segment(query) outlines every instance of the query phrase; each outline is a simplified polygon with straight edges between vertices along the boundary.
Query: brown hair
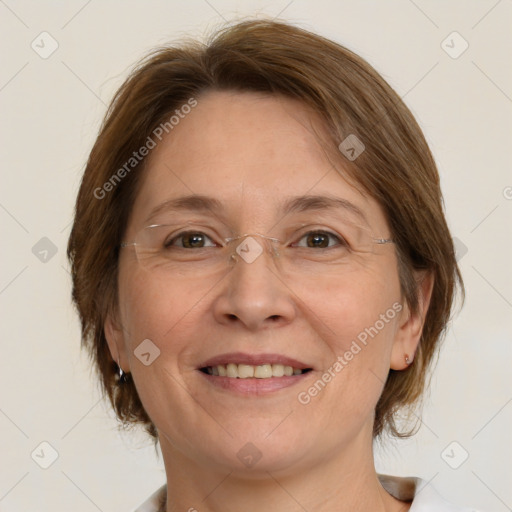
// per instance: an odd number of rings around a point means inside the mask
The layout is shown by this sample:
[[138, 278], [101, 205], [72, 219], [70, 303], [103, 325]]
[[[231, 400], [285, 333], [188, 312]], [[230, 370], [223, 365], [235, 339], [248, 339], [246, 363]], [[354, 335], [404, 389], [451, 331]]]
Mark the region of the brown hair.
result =
[[413, 271], [420, 269], [429, 271], [435, 276], [432, 296], [414, 363], [405, 371], [390, 371], [375, 412], [374, 436], [380, 435], [386, 426], [396, 436], [411, 435], [398, 430], [395, 413], [404, 406], [414, 405], [423, 394], [428, 370], [448, 321], [457, 284], [463, 287], [451, 237], [444, 217], [438, 172], [422, 132], [408, 108], [381, 76], [364, 60], [342, 46], [315, 34], [282, 22], [257, 20], [242, 22], [220, 30], [205, 45], [193, 41], [156, 50], [139, 64], [115, 95], [88, 160], [77, 199], [75, 219], [68, 245], [68, 256], [72, 266], [73, 298], [81, 319], [83, 345], [88, 349], [99, 373], [103, 388], [122, 422], [142, 423], [155, 438], [156, 430], [144, 409], [132, 380], [120, 382], [116, 374], [117, 366], [109, 351], [103, 327], [107, 314], [116, 312], [118, 251], [136, 193], [145, 160], [135, 169], [126, 169], [126, 163], [160, 124], [166, 122], [175, 110], [207, 90], [253, 91], [292, 97], [314, 109], [324, 120], [335, 148], [350, 134], [356, 134], [366, 148], [356, 160], [345, 162], [350, 176], [383, 206], [398, 253], [400, 283], [405, 299], [413, 312], [418, 309], [418, 288]]

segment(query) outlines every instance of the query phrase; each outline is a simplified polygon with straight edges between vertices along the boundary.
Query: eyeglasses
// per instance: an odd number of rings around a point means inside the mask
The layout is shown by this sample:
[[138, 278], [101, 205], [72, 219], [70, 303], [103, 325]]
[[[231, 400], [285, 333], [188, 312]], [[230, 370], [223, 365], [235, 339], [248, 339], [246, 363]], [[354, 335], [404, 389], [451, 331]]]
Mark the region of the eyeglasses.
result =
[[312, 274], [318, 277], [338, 275], [361, 267], [370, 258], [380, 254], [384, 245], [395, 243], [392, 239], [374, 237], [366, 227], [346, 221], [336, 223], [336, 231], [315, 225], [303, 225], [289, 228], [283, 240], [278, 238], [256, 233], [247, 233], [232, 237], [220, 237], [214, 229], [202, 223], [154, 224], [141, 229], [136, 236], [134, 241], [121, 243], [121, 248], [134, 247], [137, 259], [141, 267], [152, 273], [164, 276], [185, 277], [193, 279], [208, 277], [228, 269], [239, 262], [250, 265], [262, 258], [264, 253], [270, 254], [277, 268], [283, 275], [296, 276]]

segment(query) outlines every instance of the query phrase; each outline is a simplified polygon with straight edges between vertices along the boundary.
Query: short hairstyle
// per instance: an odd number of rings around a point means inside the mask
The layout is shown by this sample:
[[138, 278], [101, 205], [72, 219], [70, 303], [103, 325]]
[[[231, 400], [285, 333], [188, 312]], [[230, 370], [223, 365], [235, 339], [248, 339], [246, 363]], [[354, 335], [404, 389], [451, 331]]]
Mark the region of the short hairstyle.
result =
[[141, 423], [156, 440], [157, 432], [142, 404], [132, 379], [120, 383], [117, 374], [117, 365], [110, 354], [104, 331], [104, 322], [109, 313], [115, 315], [118, 298], [117, 282], [119, 249], [146, 161], [134, 162], [133, 169], [125, 167], [135, 151], [144, 146], [149, 136], [179, 108], [207, 91], [257, 92], [294, 98], [317, 112], [324, 121], [333, 149], [354, 133], [366, 149], [354, 160], [347, 158], [343, 167], [353, 181], [381, 205], [395, 241], [401, 290], [412, 312], [418, 310], [419, 285], [415, 270], [429, 271], [434, 277], [432, 297], [413, 364], [404, 371], [390, 370], [375, 411], [373, 434], [376, 438], [387, 428], [393, 435], [403, 437], [412, 434], [398, 427], [397, 413], [416, 404], [424, 391], [429, 369], [445, 331], [458, 284], [463, 296], [464, 289], [443, 207], [439, 176], [434, 160], [420, 128], [406, 105], [381, 76], [363, 59], [335, 42], [284, 22], [263, 20], [249, 20], [222, 28], [205, 43], [190, 41], [157, 49], [140, 62], [114, 96], [87, 162], [77, 199], [74, 223], [68, 245], [73, 285], [72, 297], [80, 315], [82, 342], [89, 352], [98, 372], [102, 386], [120, 420], [126, 424]]

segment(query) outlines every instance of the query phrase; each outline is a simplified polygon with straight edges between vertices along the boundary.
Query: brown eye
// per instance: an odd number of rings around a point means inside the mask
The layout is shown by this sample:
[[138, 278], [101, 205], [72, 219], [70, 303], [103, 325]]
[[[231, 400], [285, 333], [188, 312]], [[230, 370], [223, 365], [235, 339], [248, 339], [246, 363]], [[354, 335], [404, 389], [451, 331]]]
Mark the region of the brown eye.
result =
[[343, 239], [336, 235], [332, 233], [324, 231], [312, 231], [303, 235], [300, 240], [296, 245], [300, 247], [315, 248], [327, 248], [332, 247], [338, 245], [346, 245]]
[[318, 233], [316, 234], [309, 234], [307, 237], [307, 243], [308, 247], [317, 247], [324, 248], [329, 246], [329, 236], [323, 233]]
[[183, 248], [191, 249], [198, 248], [211, 247], [215, 245], [208, 236], [203, 233], [199, 232], [185, 232], [187, 233], [182, 233], [167, 241], [164, 244], [166, 248], [173, 247], [173, 246]]
[[194, 248], [203, 247], [205, 242], [205, 236], [197, 233], [198, 234], [188, 234], [182, 237], [183, 241], [183, 247], [190, 248]]

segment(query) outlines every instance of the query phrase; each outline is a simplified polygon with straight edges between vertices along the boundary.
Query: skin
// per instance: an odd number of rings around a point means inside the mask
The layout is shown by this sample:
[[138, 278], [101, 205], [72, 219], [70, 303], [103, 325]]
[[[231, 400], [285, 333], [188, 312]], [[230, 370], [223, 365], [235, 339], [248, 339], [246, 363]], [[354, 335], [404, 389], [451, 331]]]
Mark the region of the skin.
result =
[[[168, 482], [168, 510], [230, 511], [296, 510], [335, 511], [406, 511], [411, 506], [390, 496], [381, 486], [375, 472], [372, 449], [372, 428], [375, 408], [389, 369], [406, 370], [405, 355], [414, 356], [433, 286], [430, 278], [423, 279], [419, 313], [411, 314], [401, 295], [394, 246], [388, 243], [357, 259], [353, 266], [333, 278], [279, 279], [270, 257], [266, 253], [250, 264], [239, 262], [217, 275], [198, 279], [189, 274], [166, 276], [142, 268], [132, 247], [121, 251], [119, 266], [119, 310], [104, 323], [111, 354], [126, 372], [131, 372], [144, 407], [158, 429]], [[224, 209], [216, 214], [195, 214], [225, 237], [235, 233], [279, 234], [295, 217], [284, 217], [278, 206], [285, 197], [309, 194], [330, 195], [348, 200], [363, 210], [375, 235], [390, 237], [389, 226], [377, 201], [355, 189], [341, 175], [345, 161], [330, 162], [314, 134], [322, 132], [322, 120], [295, 100], [253, 93], [209, 92], [198, 97], [198, 104], [152, 152], [126, 231], [125, 240], [132, 241], [154, 207], [172, 198], [196, 193], [220, 199]], [[279, 353], [302, 361], [315, 368], [300, 383], [264, 396], [244, 396], [214, 387], [196, 370], [199, 364], [214, 356], [228, 352]], [[297, 394], [308, 389], [347, 349], [360, 332], [372, 325], [396, 302], [404, 307], [306, 406], [298, 402]], [[134, 355], [135, 348], [147, 338], [161, 351], [159, 357], [147, 367]], [[251, 469], [242, 464], [236, 453], [250, 442], [262, 456]], [[320, 212], [307, 212], [321, 226], [334, 229], [332, 217]]]

